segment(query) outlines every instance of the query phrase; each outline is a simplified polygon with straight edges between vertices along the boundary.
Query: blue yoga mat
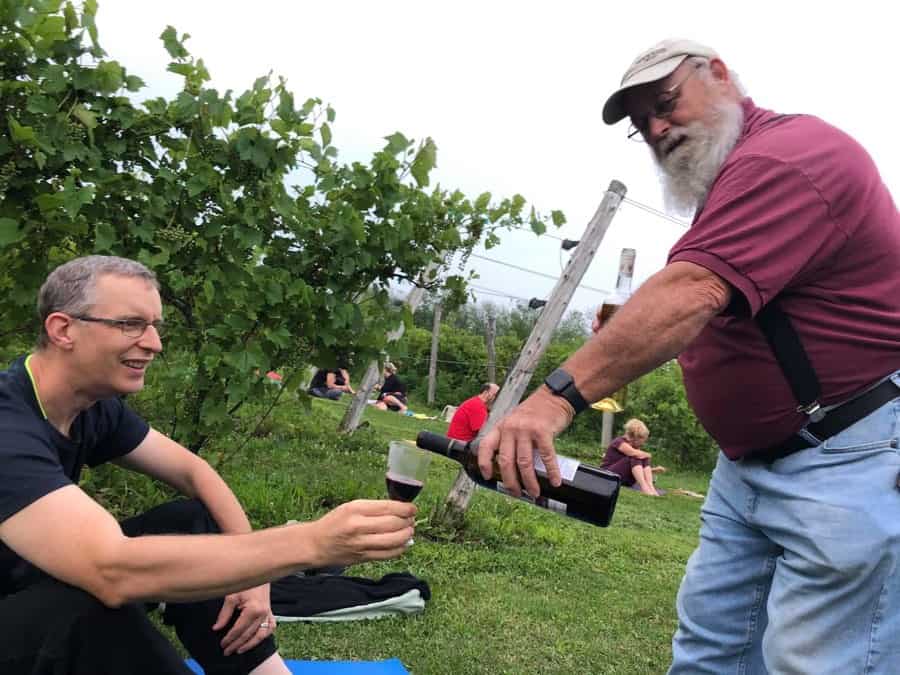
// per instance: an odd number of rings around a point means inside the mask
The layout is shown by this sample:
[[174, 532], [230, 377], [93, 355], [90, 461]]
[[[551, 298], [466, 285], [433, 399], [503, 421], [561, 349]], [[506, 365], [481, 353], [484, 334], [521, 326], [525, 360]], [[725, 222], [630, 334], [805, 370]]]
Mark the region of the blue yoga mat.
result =
[[[310, 661], [286, 660], [286, 664], [291, 672], [297, 675], [410, 675], [398, 658], [381, 661]], [[202, 675], [204, 671], [194, 660], [190, 659], [185, 662], [195, 672]]]

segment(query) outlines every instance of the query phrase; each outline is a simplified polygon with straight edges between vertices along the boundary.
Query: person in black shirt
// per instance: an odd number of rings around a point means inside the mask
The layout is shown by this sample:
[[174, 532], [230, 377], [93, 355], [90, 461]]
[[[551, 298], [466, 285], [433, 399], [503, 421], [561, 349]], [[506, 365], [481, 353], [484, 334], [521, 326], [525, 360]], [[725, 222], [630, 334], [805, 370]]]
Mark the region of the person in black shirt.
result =
[[385, 379], [383, 383], [378, 397], [375, 406], [383, 411], [388, 409], [402, 413], [406, 412], [407, 408], [407, 400], [406, 396], [407, 390], [406, 386], [399, 378], [396, 374], [397, 370], [396, 366], [390, 362], [386, 362], [384, 369], [384, 375]]
[[[121, 258], [88, 255], [54, 269], [40, 290], [38, 306], [42, 329], [36, 350], [0, 374], [0, 673], [56, 673], [99, 675], [190, 673], [181, 656], [145, 616], [146, 603], [165, 601], [165, 622], [174, 625], [180, 640], [208, 673], [289, 673], [276, 650], [268, 582], [301, 569], [384, 559], [400, 555], [413, 531], [414, 505], [393, 501], [356, 501], [341, 505], [318, 520], [254, 532], [234, 493], [204, 460], [154, 429], [129, 409], [120, 396], [142, 390], [146, 370], [161, 349], [162, 309], [156, 278], [144, 265]], [[190, 499], [168, 503], [120, 523], [78, 486], [81, 468], [111, 461], [164, 482]]]
[[312, 396], [334, 400], [338, 400], [345, 393], [354, 394], [355, 392], [350, 383], [350, 378], [346, 368], [341, 367], [334, 369], [327, 369], [319, 368], [313, 377], [309, 387], [308, 392]]

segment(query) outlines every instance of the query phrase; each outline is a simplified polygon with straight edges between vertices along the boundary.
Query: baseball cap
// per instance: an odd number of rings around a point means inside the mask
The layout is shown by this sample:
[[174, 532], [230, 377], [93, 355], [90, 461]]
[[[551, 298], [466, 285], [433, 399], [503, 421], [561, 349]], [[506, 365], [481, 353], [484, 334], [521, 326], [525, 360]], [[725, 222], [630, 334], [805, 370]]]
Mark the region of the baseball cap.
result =
[[602, 115], [605, 124], [614, 124], [624, 118], [627, 114], [623, 106], [624, 93], [630, 88], [657, 81], [669, 75], [688, 57], [699, 56], [710, 59], [718, 58], [718, 54], [711, 48], [696, 42], [684, 39], [666, 39], [643, 52], [635, 59], [626, 71], [617, 90], [609, 97], [604, 106]]

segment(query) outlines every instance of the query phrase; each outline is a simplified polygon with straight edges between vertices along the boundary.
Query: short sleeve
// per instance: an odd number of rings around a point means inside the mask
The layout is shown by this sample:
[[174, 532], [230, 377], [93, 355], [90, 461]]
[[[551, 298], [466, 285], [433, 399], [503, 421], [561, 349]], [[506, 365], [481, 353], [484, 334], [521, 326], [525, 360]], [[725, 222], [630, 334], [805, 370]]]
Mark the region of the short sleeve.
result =
[[721, 277], [744, 296], [752, 315], [788, 286], [800, 282], [828, 263], [829, 258], [845, 244], [847, 237], [831, 217], [828, 204], [815, 186], [801, 170], [783, 161], [764, 156], [750, 155], [725, 165], [711, 192], [709, 200], [689, 231], [672, 249], [668, 262], [687, 261], [703, 266]]
[[62, 487], [72, 484], [71, 480], [67, 477], [51, 442], [37, 425], [11, 417], [7, 409], [0, 412], [0, 464], [2, 471], [0, 478], [0, 523], [44, 496]]
[[97, 436], [89, 441], [91, 448], [87, 454], [86, 463], [93, 467], [125, 455], [135, 449], [146, 437], [149, 432], [149, 425], [119, 398], [113, 398], [101, 402], [96, 410], [97, 419], [90, 422], [96, 431]]

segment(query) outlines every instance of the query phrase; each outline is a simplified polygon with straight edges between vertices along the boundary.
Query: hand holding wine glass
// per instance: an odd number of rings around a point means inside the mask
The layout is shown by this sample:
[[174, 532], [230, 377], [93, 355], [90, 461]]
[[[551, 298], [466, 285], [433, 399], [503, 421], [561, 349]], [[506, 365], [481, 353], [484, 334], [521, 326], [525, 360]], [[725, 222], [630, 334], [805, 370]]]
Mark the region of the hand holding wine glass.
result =
[[309, 523], [295, 523], [292, 527], [315, 530], [314, 535], [307, 538], [315, 543], [306, 567], [317, 568], [338, 565], [344, 566], [372, 560], [384, 560], [400, 556], [408, 547], [407, 543], [413, 531], [416, 509], [414, 505], [380, 499], [376, 500], [356, 500], [339, 505], [317, 520]]

